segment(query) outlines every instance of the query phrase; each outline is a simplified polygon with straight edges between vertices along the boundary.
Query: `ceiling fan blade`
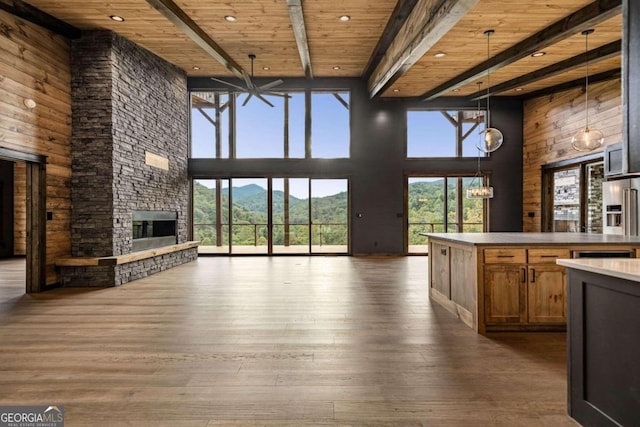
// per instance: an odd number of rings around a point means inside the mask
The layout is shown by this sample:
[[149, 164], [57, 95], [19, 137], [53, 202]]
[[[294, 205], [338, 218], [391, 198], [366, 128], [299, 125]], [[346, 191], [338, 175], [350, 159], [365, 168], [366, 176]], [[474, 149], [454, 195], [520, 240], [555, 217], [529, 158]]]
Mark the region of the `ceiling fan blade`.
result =
[[218, 79], [214, 77], [210, 77], [210, 79], [215, 81], [226, 85], [243, 91], [247, 91], [245, 90], [247, 89], [242, 87], [229, 82], [223, 81], [225, 80]]
[[256, 87], [253, 82], [252, 79], [247, 77], [247, 79], [245, 80], [247, 84], [247, 90], [250, 92], [254, 91]]
[[270, 89], [283, 83], [284, 83], [284, 81], [280, 79], [273, 81], [263, 85], [259, 87], [260, 90], [265, 91]]
[[267, 104], [271, 107], [274, 107], [274, 105], [265, 98], [259, 94], [257, 93], [256, 92], [255, 96]]
[[251, 98], [254, 95], [251, 93], [250, 92], [242, 104], [242, 106], [245, 106]]
[[274, 96], [286, 98], [292, 98], [292, 96], [288, 94], [273, 92], [260, 92], [264, 95]]

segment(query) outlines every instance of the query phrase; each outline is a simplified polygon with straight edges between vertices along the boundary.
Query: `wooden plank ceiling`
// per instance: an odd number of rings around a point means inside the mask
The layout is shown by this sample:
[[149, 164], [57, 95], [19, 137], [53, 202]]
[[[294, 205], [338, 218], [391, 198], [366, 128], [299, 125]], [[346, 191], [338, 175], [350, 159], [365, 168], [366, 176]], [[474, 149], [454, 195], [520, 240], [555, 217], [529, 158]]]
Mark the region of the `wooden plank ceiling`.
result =
[[[251, 70], [248, 54], [255, 54], [255, 77], [306, 77], [301, 59], [304, 48], [310, 58], [313, 77], [360, 77], [368, 81], [371, 96], [431, 98], [442, 96], [479, 96], [477, 82], [482, 81], [481, 92], [487, 91], [486, 65], [494, 57], [501, 60], [499, 65], [491, 65], [491, 94], [513, 96], [533, 93], [585, 77], [585, 37], [579, 33], [586, 28], [594, 28], [595, 32], [589, 36], [590, 74], [616, 75], [621, 60], [619, 42], [622, 32], [619, 0], [558, 0], [554, 1], [510, 0], [254, 0], [201, 1], [197, 0], [113, 0], [108, 2], [93, 0], [28, 0], [29, 4], [79, 29], [110, 29], [144, 47], [183, 69], [191, 76], [233, 77], [233, 73], [151, 4], [167, 4], [181, 11], [247, 73]], [[561, 33], [540, 48], [547, 54], [535, 58], [526, 53], [504, 62], [499, 54], [515, 46], [529, 48], [552, 33], [553, 24], [564, 19]], [[303, 9], [302, 22], [296, 22], [289, 9], [297, 5]], [[306, 41], [296, 43], [295, 27], [306, 30]], [[490, 57], [487, 56], [487, 37], [483, 34], [488, 28], [496, 31], [490, 38]], [[119, 23], [108, 18], [112, 15], [122, 16], [126, 21]], [[238, 22], [227, 22], [224, 16], [235, 16]], [[343, 23], [338, 17], [348, 15], [352, 20]], [[457, 76], [468, 77], [469, 70], [473, 70], [472, 76], [455, 82]], [[444, 57], [434, 57], [434, 53], [446, 53]]]

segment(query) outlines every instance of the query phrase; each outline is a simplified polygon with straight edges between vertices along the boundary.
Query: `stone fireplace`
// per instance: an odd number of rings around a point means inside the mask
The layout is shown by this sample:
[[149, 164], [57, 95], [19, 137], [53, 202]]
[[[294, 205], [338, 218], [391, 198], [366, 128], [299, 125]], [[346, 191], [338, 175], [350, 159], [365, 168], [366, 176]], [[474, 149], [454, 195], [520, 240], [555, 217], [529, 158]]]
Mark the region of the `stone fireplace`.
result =
[[[196, 259], [198, 249], [190, 247], [178, 253], [162, 251], [163, 255], [139, 260], [140, 251], [187, 244], [188, 230], [187, 224], [189, 200], [187, 165], [188, 157], [188, 92], [185, 72], [111, 31], [87, 31], [72, 43], [72, 227], [71, 256], [81, 258], [100, 258], [99, 267], [61, 270], [63, 286], [115, 286]], [[133, 252], [137, 254], [134, 261], [123, 263], [118, 262]], [[104, 258], [119, 260], [108, 266]]]

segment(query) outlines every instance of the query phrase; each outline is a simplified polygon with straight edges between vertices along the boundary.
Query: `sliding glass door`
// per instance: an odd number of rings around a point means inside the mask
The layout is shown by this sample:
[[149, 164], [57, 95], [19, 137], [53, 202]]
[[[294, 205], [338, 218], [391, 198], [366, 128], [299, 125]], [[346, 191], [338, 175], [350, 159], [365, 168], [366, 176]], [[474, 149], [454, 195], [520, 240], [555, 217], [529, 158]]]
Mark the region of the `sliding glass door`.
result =
[[273, 178], [272, 183], [272, 197], [273, 219], [272, 237], [274, 254], [310, 254], [310, 246], [309, 184], [311, 180], [307, 178]]
[[428, 238], [421, 235], [423, 233], [479, 232], [486, 230], [485, 221], [486, 202], [482, 199], [466, 199], [466, 190], [472, 186], [478, 184], [477, 178], [454, 176], [443, 176], [439, 177], [407, 177], [407, 193], [406, 210], [408, 219], [406, 232], [407, 238], [407, 253], [424, 254], [428, 252]]
[[229, 179], [214, 179], [212, 180], [194, 180], [193, 185], [193, 227], [194, 239], [200, 241], [199, 253], [208, 254], [227, 254], [230, 252], [229, 225]]
[[199, 254], [283, 254], [340, 253], [349, 253], [349, 214], [348, 179], [272, 178], [234, 178], [229, 179], [193, 180], [193, 218], [194, 238], [200, 241]]
[[348, 179], [311, 179], [311, 190], [310, 208], [311, 216], [311, 253], [347, 253], [349, 249], [348, 243], [349, 229]]

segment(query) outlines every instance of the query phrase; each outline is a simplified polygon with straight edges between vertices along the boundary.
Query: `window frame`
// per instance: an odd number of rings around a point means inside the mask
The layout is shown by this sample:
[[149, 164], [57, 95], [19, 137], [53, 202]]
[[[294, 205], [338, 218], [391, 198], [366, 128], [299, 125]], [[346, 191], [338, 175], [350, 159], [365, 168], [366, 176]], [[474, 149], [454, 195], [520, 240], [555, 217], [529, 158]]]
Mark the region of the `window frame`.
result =
[[[290, 102], [288, 97], [284, 97], [283, 108], [283, 119], [284, 123], [282, 134], [283, 153], [282, 157], [237, 157], [238, 118], [237, 109], [242, 107], [237, 98], [247, 92], [228, 90], [195, 90], [189, 91], [189, 152], [189, 159], [215, 159], [246, 160], [267, 159], [274, 160], [287, 159], [304, 160], [313, 159], [352, 159], [352, 120], [351, 107], [352, 91], [349, 87], [339, 89], [321, 89], [317, 90], [309, 89], [289, 89], [278, 92], [285, 94], [304, 94], [304, 157], [290, 157], [291, 147]], [[347, 108], [348, 120], [347, 143], [347, 157], [313, 157], [313, 137], [312, 133], [313, 119], [312, 99], [314, 94], [334, 94], [340, 103]], [[228, 100], [224, 107], [228, 112], [228, 135], [224, 135], [219, 126], [210, 121], [214, 125], [215, 143], [214, 151], [217, 157], [193, 157], [193, 113], [196, 108], [193, 104], [193, 94], [209, 93], [217, 99], [226, 95]], [[228, 157], [222, 157], [224, 140], [228, 136]], [[338, 94], [348, 94], [348, 102], [341, 100]], [[259, 102], [259, 100], [253, 100], [249, 102]]]
[[[463, 199], [467, 196], [463, 190], [463, 179], [468, 178], [474, 178], [478, 176], [467, 172], [452, 172], [434, 173], [420, 173], [418, 172], [404, 175], [404, 182], [405, 187], [404, 196], [404, 207], [407, 212], [404, 217], [404, 253], [407, 255], [423, 255], [427, 253], [409, 251], [411, 245], [409, 241], [410, 237], [409, 228], [410, 224], [409, 219], [409, 181], [413, 178], [440, 178], [444, 179], [444, 189], [445, 191], [443, 203], [444, 214], [443, 219], [443, 225], [444, 233], [449, 233], [448, 228], [454, 224], [457, 228], [457, 232], [464, 232], [464, 223], [462, 220], [463, 212]], [[448, 220], [448, 188], [449, 182], [454, 180], [455, 184], [456, 192], [458, 196], [456, 200], [456, 221], [452, 222]], [[487, 199], [482, 199], [482, 209], [483, 221], [482, 226], [483, 232], [489, 232], [490, 217], [490, 204]], [[479, 176], [483, 185], [487, 186], [491, 185], [491, 174], [487, 173]]]
[[[406, 132], [404, 152], [405, 159], [465, 159], [481, 157], [489, 157], [489, 153], [485, 153], [478, 150], [477, 154], [472, 156], [464, 156], [464, 141], [483, 123], [485, 130], [487, 125], [487, 115], [485, 109], [460, 108], [454, 109], [438, 109], [416, 108], [408, 108], [405, 113], [405, 126]], [[455, 127], [454, 131], [455, 137], [454, 146], [455, 156], [409, 156], [409, 135], [410, 131], [409, 126], [409, 113], [419, 113], [421, 112], [438, 112], [442, 114], [449, 123]], [[465, 120], [463, 116], [467, 113], [481, 113], [483, 120], [477, 123], [465, 132], [463, 128], [464, 124], [472, 122]], [[454, 112], [458, 120], [449, 115], [450, 112]]]

